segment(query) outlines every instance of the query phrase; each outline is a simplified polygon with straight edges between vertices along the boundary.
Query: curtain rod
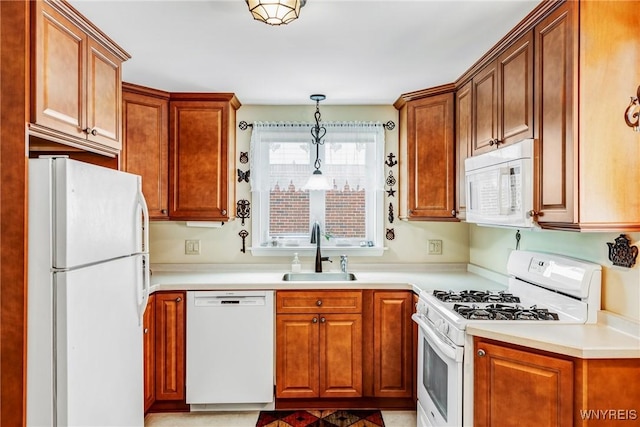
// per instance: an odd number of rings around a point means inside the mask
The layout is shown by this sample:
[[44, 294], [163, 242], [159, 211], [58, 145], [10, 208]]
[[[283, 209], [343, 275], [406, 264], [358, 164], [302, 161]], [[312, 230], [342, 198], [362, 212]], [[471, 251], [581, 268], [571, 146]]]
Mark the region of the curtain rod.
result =
[[[238, 125], [239, 129], [244, 131], [245, 130], [250, 127], [254, 127], [252, 123], [248, 123], [245, 121], [240, 121]], [[395, 128], [395, 124], [393, 121], [389, 120], [388, 122], [380, 124], [386, 129], [384, 130], [392, 130]]]

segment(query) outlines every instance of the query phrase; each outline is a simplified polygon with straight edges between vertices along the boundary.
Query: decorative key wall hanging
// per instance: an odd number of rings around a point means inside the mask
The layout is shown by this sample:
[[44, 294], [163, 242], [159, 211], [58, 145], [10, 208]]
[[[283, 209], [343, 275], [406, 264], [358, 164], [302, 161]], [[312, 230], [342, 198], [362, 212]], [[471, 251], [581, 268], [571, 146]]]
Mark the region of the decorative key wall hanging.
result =
[[246, 237], [250, 234], [244, 229], [243, 229], [238, 233], [242, 240], [242, 246], [241, 251], [242, 253], [246, 253], [246, 245], [245, 241]]

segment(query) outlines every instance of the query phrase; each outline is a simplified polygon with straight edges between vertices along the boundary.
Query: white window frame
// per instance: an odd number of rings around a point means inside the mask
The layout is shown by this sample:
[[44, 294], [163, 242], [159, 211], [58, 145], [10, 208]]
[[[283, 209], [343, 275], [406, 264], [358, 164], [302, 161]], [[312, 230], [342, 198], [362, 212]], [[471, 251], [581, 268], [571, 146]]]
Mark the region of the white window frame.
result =
[[[316, 245], [310, 243], [310, 233], [313, 222], [318, 219], [323, 233], [325, 229], [324, 218], [324, 210], [325, 192], [316, 190], [310, 192], [309, 228], [306, 234], [285, 239], [269, 240], [269, 185], [259, 173], [268, 169], [263, 164], [269, 160], [267, 155], [258, 144], [263, 144], [276, 134], [280, 135], [284, 132], [290, 132], [295, 141], [308, 142], [310, 147], [309, 177], [314, 169], [315, 151], [310, 132], [312, 125], [307, 123], [253, 123], [250, 158], [251, 164], [250, 174], [252, 205], [251, 221], [252, 227], [250, 252], [256, 256], [290, 256], [297, 252], [300, 256], [315, 256]], [[342, 122], [340, 123], [322, 123], [328, 129], [324, 141], [331, 141], [331, 131], [338, 132], [345, 129], [352, 131], [358, 127], [359, 137], [365, 136], [376, 147], [367, 151], [367, 181], [365, 202], [366, 234], [371, 239], [337, 239], [322, 237], [321, 242], [322, 256], [337, 256], [342, 254], [358, 256], [381, 256], [384, 251], [384, 126], [379, 123]], [[324, 156], [325, 145], [320, 145], [321, 170], [325, 167]], [[316, 216], [318, 211], [322, 211], [322, 219]], [[345, 138], [344, 132], [341, 138]]]

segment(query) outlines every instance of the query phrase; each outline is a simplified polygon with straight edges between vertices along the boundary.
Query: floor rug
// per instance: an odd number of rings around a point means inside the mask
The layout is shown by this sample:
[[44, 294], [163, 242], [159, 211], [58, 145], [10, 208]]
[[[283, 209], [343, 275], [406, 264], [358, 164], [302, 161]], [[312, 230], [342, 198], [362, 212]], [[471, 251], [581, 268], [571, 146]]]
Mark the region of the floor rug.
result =
[[279, 411], [261, 411], [255, 427], [384, 427], [384, 422], [380, 410], [281, 410]]

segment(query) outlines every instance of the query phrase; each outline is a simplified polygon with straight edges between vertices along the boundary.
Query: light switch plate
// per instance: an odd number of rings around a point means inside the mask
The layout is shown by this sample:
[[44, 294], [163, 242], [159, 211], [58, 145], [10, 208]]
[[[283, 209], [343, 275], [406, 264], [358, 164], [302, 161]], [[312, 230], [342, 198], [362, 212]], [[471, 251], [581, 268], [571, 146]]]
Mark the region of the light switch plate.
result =
[[434, 240], [430, 239], [429, 241], [428, 239], [428, 254], [431, 255], [441, 255], [442, 253], [442, 240]]
[[185, 240], [185, 254], [188, 255], [199, 255], [200, 253], [200, 240]]

